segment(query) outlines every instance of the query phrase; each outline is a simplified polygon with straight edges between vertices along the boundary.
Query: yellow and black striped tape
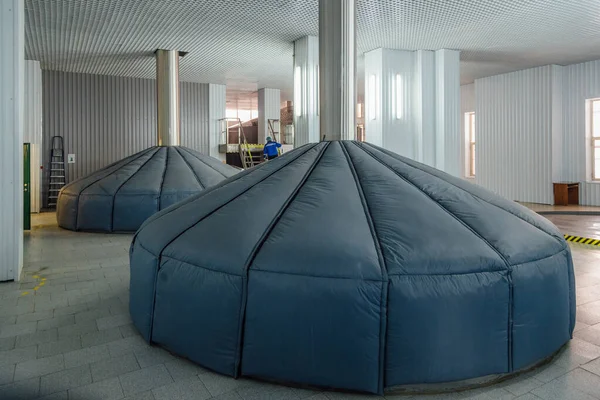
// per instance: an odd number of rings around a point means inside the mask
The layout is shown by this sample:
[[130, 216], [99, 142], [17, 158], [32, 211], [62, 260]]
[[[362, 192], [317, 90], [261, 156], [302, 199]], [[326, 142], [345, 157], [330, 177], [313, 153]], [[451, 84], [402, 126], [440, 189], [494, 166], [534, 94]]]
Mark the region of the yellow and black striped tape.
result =
[[564, 235], [565, 240], [572, 242], [583, 244], [596, 246], [600, 246], [600, 239], [595, 239], [570, 235]]

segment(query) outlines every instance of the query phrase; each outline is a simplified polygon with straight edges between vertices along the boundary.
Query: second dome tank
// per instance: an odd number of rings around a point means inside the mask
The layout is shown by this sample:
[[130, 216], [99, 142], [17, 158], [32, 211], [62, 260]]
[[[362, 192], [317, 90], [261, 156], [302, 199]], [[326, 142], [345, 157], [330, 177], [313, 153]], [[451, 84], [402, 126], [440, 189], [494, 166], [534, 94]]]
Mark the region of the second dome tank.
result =
[[212, 157], [207, 156], [182, 146], [161, 147], [157, 146], [140, 152], [119, 161], [65, 186], [59, 194], [57, 205], [57, 218], [59, 226], [66, 229], [78, 231], [107, 232], [135, 232], [145, 220], [155, 213], [222, 181], [238, 172], [235, 168], [227, 165]]

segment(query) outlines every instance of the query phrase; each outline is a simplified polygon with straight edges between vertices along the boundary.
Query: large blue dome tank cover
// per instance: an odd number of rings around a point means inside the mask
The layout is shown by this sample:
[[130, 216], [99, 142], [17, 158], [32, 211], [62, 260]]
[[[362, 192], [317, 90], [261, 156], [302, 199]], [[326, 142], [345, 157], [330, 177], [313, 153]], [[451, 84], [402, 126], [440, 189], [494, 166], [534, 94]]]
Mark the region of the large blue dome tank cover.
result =
[[60, 227], [78, 231], [122, 232], [134, 232], [139, 228], [143, 221], [156, 212], [204, 190], [237, 173], [237, 170], [211, 157], [204, 155], [182, 146], [153, 147], [128, 157], [67, 185], [60, 191], [57, 206], [57, 219]]
[[458, 381], [495, 374], [508, 374], [530, 367], [552, 355], [571, 338], [575, 321], [575, 284], [570, 250], [561, 234], [550, 222], [521, 206], [470, 183], [367, 143], [335, 141], [306, 145], [258, 167], [243, 172], [150, 217], [137, 232], [131, 247], [130, 310], [133, 322], [146, 339], [213, 370], [236, 377], [244, 375], [286, 382], [377, 393], [399, 385]]

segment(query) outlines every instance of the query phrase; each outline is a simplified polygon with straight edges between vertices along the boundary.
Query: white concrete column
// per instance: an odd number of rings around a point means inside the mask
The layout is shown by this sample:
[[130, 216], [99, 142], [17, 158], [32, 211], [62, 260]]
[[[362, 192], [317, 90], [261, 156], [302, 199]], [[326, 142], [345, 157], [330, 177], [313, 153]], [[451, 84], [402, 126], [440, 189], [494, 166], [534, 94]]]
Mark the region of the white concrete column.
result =
[[424, 50], [410, 51], [386, 49], [381, 48], [365, 53], [365, 126], [366, 140], [404, 156], [411, 158], [458, 176], [460, 172], [461, 149], [460, 124], [460, 95], [459, 52], [451, 50], [428, 51]]
[[434, 167], [456, 176], [460, 176], [460, 100], [460, 51], [443, 49], [435, 52], [436, 129], [435, 144], [436, 154]]
[[379, 48], [371, 51], [364, 54], [364, 78], [365, 92], [364, 96], [365, 136], [366, 141], [378, 146], [384, 147], [382, 115], [381, 111], [382, 103], [381, 89], [382, 83], [381, 77], [383, 66], [383, 49]]
[[366, 141], [408, 157], [414, 158], [415, 138], [412, 113], [413, 109], [412, 104], [414, 80], [414, 52], [410, 51], [383, 49], [376, 49], [365, 54], [365, 125]]
[[31, 166], [30, 164], [31, 184], [30, 192], [31, 196], [31, 212], [36, 213], [40, 211], [41, 203], [42, 177], [41, 173], [43, 144], [42, 141], [42, 74], [39, 61], [34, 61], [26, 60], [24, 63], [24, 101], [23, 142], [32, 144], [30, 150]]
[[2, 31], [0, 38], [0, 103], [0, 140], [2, 144], [0, 148], [0, 213], [0, 281], [19, 280], [23, 264], [23, 84], [24, 62], [24, 0], [8, 0], [0, 2], [0, 24]]
[[308, 143], [318, 142], [320, 140], [319, 105], [319, 90], [318, 86], [319, 76], [319, 41], [318, 37], [310, 36], [306, 36], [294, 41], [294, 95], [293, 100], [294, 114], [293, 118], [294, 122], [294, 146], [298, 147]]
[[216, 158], [220, 159], [221, 161], [225, 161], [227, 155], [219, 153], [219, 144], [220, 128], [221, 130], [219, 119], [225, 118], [226, 114], [226, 86], [219, 84], [209, 84], [209, 96], [208, 100], [209, 114], [209, 155]]
[[435, 60], [433, 51], [421, 50], [415, 51], [415, 70], [414, 93], [415, 144], [415, 160], [434, 166], [435, 158], [435, 78]]
[[[263, 88], [258, 90], [258, 142], [263, 144], [266, 143], [266, 137], [270, 136], [268, 122], [269, 119], [280, 119], [281, 109], [280, 89]], [[280, 130], [278, 126], [273, 127]]]
[[356, 68], [356, 46], [355, 39], [356, 11], [355, 0], [319, 0], [319, 73], [320, 131], [321, 137], [326, 136], [326, 140], [351, 139], [355, 138]]

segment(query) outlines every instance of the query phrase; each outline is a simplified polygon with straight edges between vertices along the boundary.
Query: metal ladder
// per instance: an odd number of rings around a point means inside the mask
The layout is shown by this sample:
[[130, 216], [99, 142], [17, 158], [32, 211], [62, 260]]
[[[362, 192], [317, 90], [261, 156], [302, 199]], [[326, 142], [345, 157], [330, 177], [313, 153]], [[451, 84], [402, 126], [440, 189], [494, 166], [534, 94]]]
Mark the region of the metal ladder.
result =
[[278, 119], [269, 119], [267, 120], [268, 124], [268, 136], [272, 137], [274, 141], [281, 143], [283, 143], [282, 138], [280, 132], [280, 120]]
[[49, 181], [47, 203], [48, 208], [55, 208], [57, 203], [58, 195], [60, 191], [66, 182], [66, 176], [64, 154], [64, 145], [62, 136], [53, 136], [51, 139], [51, 144], [49, 164]]
[[248, 143], [244, 132], [242, 124], [241, 119], [238, 119], [238, 131], [239, 153], [243, 168], [247, 169], [259, 164], [263, 161], [262, 156], [262, 152], [253, 152], [251, 147]]

